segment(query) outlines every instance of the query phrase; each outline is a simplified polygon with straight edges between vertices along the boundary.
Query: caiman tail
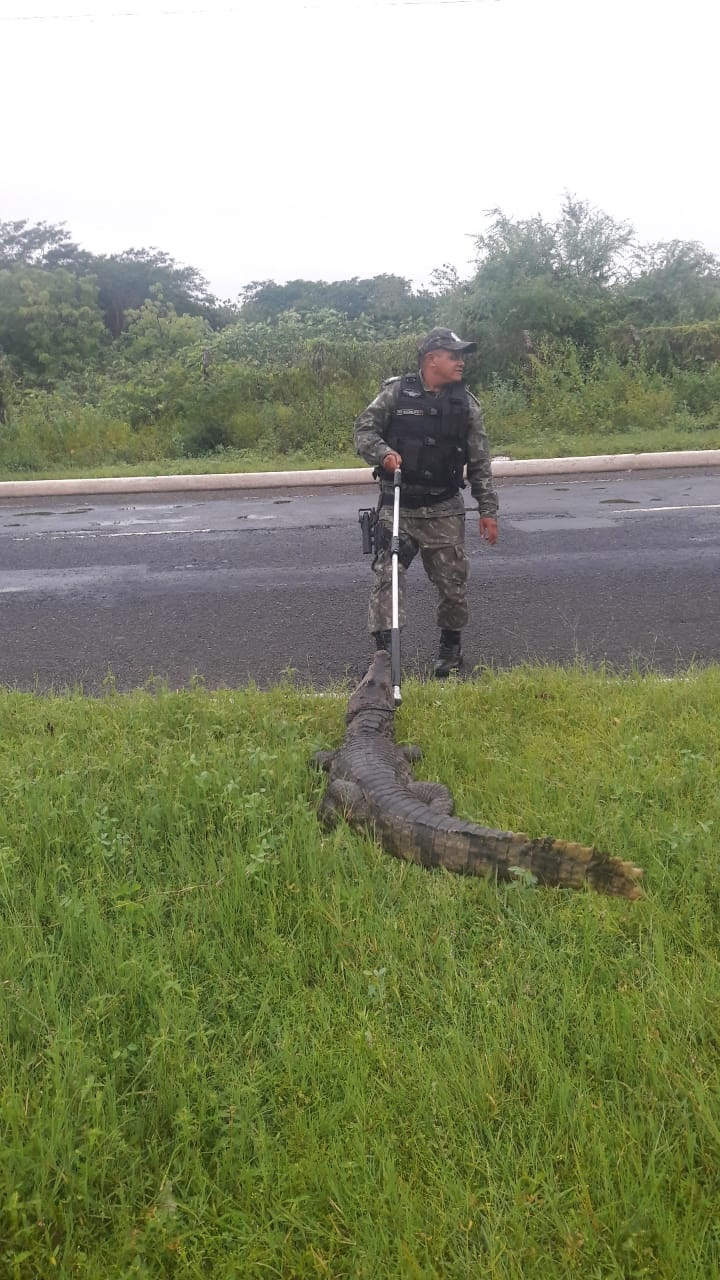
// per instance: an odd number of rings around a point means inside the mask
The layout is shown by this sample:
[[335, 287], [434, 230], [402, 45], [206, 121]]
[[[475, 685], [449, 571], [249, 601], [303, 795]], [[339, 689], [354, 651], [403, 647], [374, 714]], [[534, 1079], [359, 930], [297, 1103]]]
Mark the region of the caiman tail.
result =
[[429, 867], [441, 866], [457, 874], [481, 876], [506, 881], [527, 879], [530, 884], [579, 890], [586, 886], [598, 892], [634, 900], [644, 895], [639, 883], [643, 874], [642, 868], [591, 847], [550, 837], [531, 838], [525, 834], [488, 828], [442, 814], [428, 814], [426, 820], [404, 825], [400, 834], [394, 822], [376, 822], [384, 847], [396, 856]]

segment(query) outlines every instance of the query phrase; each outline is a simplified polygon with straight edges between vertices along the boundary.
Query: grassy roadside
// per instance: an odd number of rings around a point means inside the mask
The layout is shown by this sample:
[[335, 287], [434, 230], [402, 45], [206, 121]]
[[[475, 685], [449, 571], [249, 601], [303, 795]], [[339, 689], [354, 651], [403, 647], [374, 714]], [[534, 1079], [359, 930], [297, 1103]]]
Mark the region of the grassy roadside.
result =
[[21, 475], [0, 466], [0, 481], [83, 478], [176, 475], [255, 473], [270, 471], [293, 471], [367, 466], [355, 453], [316, 456], [312, 451], [283, 454], [256, 454], [248, 451], [227, 449], [212, 455], [195, 458], [167, 458], [133, 464], [123, 464], [81, 468], [60, 467], [23, 471]]
[[287, 685], [270, 691], [153, 691], [104, 698], [0, 694], [0, 1273], [10, 1278], [241, 1277], [491, 1277], [498, 1280], [693, 1278], [718, 1274], [720, 939], [716, 836], [720, 826], [717, 760], [720, 668], [671, 679], [524, 667], [449, 688], [406, 684], [398, 729], [427, 753], [416, 774], [450, 784], [460, 813], [498, 825], [592, 842], [645, 865], [648, 895], [638, 903], [466, 881], [397, 863], [345, 829], [324, 836], [314, 818], [322, 781], [306, 767], [313, 750], [340, 741], [346, 691], [325, 698]]
[[[245, 473], [360, 467], [367, 465], [353, 452], [335, 452], [331, 455], [311, 450], [278, 454], [260, 453], [244, 450], [225, 449], [214, 454], [196, 458], [168, 458], [132, 464], [85, 467], [57, 467], [19, 472], [0, 466], [0, 481], [143, 476]], [[661, 428], [651, 431], [620, 432], [597, 435], [565, 435], [548, 431], [538, 432], [530, 437], [504, 441], [502, 437], [491, 436], [493, 456], [526, 459], [687, 450], [720, 449], [720, 428], [710, 427], [689, 432], [673, 428]]]

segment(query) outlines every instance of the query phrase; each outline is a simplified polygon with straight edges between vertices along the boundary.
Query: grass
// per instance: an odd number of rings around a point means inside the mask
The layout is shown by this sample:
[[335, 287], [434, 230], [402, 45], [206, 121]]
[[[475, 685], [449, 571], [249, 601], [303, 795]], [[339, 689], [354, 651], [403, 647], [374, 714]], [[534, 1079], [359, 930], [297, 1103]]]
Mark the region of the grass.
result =
[[526, 667], [445, 688], [407, 682], [397, 736], [420, 743], [427, 754], [415, 773], [450, 785], [460, 813], [489, 823], [595, 843], [646, 866], [647, 897], [637, 903], [461, 879], [396, 862], [345, 828], [323, 835], [314, 815], [324, 781], [306, 767], [313, 750], [341, 740], [346, 690], [324, 697], [288, 684], [270, 691], [157, 690], [106, 696], [0, 694], [0, 1275], [15, 1280], [49, 1277], [378, 1278], [688, 1280], [720, 1274], [720, 1090], [717, 1071], [720, 1019], [717, 724], [720, 717], [720, 667], [673, 679]]
[[[284, 454], [254, 453], [250, 451], [226, 449], [215, 454], [196, 458], [170, 458], [132, 464], [100, 465], [91, 468], [61, 466], [17, 472], [0, 465], [0, 481], [59, 479], [111, 477], [274, 472], [367, 466], [353, 451], [330, 455], [312, 449]], [[615, 432], [602, 435], [566, 435], [545, 431], [507, 441], [501, 435], [491, 437], [492, 455], [521, 459], [690, 450], [720, 449], [720, 428], [698, 429], [692, 432], [673, 428], [658, 428], [652, 431]]]
[[225, 449], [214, 454], [195, 458], [177, 457], [127, 464], [70, 467], [62, 466], [25, 470], [21, 474], [0, 465], [0, 481], [79, 478], [90, 475], [94, 478], [109, 477], [246, 473], [356, 467], [367, 467], [361, 458], [351, 452], [331, 456], [311, 450], [284, 454], [255, 453], [244, 450]]
[[512, 458], [589, 457], [606, 454], [646, 453], [688, 450], [720, 449], [720, 427], [697, 428], [691, 431], [674, 427], [659, 427], [652, 430], [623, 432], [565, 434], [561, 432], [541, 431], [533, 435], [503, 442], [502, 434], [491, 436], [493, 455], [503, 454]]

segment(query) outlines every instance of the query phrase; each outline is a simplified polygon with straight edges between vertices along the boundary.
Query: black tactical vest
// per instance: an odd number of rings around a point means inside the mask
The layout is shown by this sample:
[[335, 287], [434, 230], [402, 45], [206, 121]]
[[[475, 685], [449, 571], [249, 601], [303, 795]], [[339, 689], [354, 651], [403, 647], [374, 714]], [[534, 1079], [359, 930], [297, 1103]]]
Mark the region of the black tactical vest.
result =
[[401, 379], [397, 402], [385, 436], [387, 443], [402, 456], [402, 482], [434, 489], [446, 489], [456, 492], [463, 486], [463, 471], [466, 460], [466, 437], [470, 419], [467, 393], [462, 383], [450, 384], [438, 396], [426, 392], [419, 374], [406, 374]]

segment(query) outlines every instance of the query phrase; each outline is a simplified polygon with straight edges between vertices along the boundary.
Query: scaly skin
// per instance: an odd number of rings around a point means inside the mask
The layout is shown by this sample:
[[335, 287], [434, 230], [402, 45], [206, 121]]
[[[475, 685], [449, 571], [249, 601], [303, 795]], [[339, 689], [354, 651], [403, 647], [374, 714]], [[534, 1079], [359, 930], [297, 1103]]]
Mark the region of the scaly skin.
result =
[[455, 873], [510, 879], [529, 871], [541, 885], [576, 889], [588, 886], [603, 893], [635, 899], [641, 896], [642, 869], [590, 847], [546, 837], [532, 839], [522, 834], [488, 828], [454, 817], [453, 795], [441, 784], [415, 782], [409, 763], [422, 755], [417, 747], [399, 747], [394, 741], [394, 705], [389, 654], [378, 650], [367, 673], [350, 698], [346, 716], [346, 737], [338, 751], [317, 753], [313, 762], [328, 773], [329, 781], [319, 809], [320, 820], [328, 827], [343, 819], [357, 830], [372, 830], [384, 849], [394, 856], [429, 867], [442, 866]]

